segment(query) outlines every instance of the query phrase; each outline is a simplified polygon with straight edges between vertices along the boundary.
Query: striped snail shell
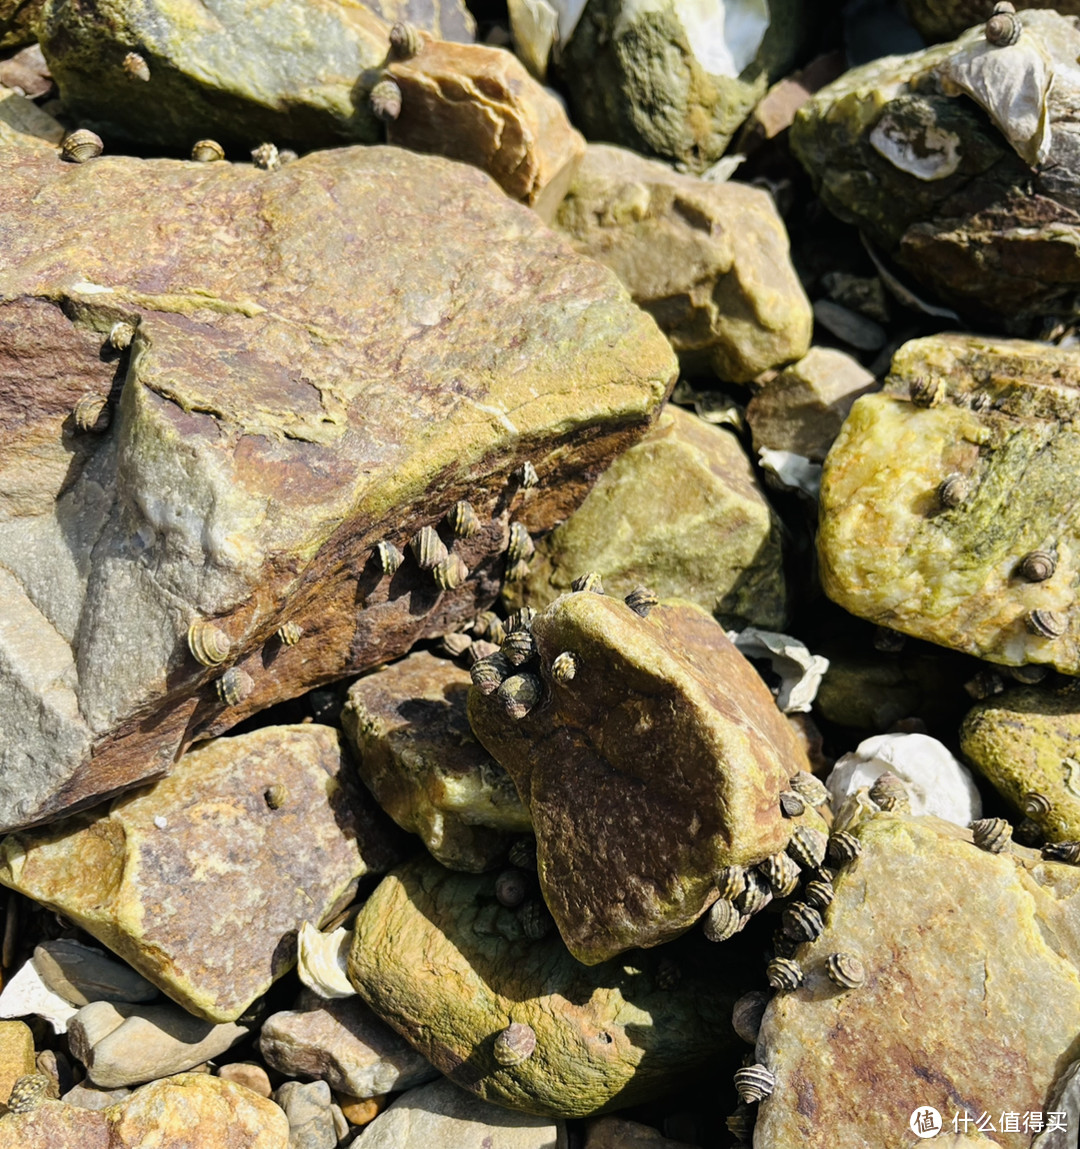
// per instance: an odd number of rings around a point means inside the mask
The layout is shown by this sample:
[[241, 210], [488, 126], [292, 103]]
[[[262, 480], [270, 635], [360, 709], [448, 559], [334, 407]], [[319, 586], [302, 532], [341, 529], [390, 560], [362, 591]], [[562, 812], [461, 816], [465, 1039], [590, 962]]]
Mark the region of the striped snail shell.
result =
[[13, 1083], [7, 1105], [8, 1112], [15, 1114], [27, 1113], [39, 1107], [47, 1097], [53, 1079], [45, 1074], [33, 1073], [18, 1077]]
[[643, 586], [639, 586], [625, 596], [624, 600], [627, 606], [642, 618], [646, 618], [653, 607], [657, 606], [659, 599], [655, 592]]
[[805, 811], [807, 803], [801, 794], [793, 790], [787, 790], [780, 793], [779, 800], [783, 816], [793, 818], [802, 815]]
[[528, 530], [523, 523], [514, 522], [510, 524], [507, 551], [507, 558], [509, 563], [515, 563], [522, 560], [527, 561], [535, 554], [535, 546]]
[[814, 878], [807, 882], [804, 887], [803, 894], [806, 901], [820, 911], [827, 909], [835, 897], [835, 891], [832, 883], [820, 878]]
[[1029, 612], [1025, 619], [1028, 630], [1032, 633], [1039, 636], [1052, 639], [1057, 638], [1064, 634], [1068, 626], [1068, 618], [1064, 613], [1046, 609], [1036, 609]]
[[1051, 811], [1051, 801], [1044, 795], [1037, 792], [1032, 792], [1024, 796], [1022, 807], [1023, 812], [1030, 818], [1037, 818], [1046, 817]]
[[455, 536], [461, 538], [470, 538], [476, 535], [481, 529], [481, 523], [471, 504], [464, 499], [456, 503], [447, 514], [446, 519], [449, 526]]
[[505, 580], [508, 582], [519, 582], [523, 581], [528, 577], [530, 569], [530, 564], [528, 560], [522, 559], [512, 562], [508, 562], [505, 573]]
[[463, 559], [455, 553], [450, 553], [432, 568], [432, 575], [435, 582], [439, 587], [445, 590], [452, 590], [463, 584], [468, 577], [469, 571]]
[[869, 798], [883, 811], [906, 812], [910, 810], [910, 799], [906, 786], [900, 777], [891, 771], [884, 771], [875, 781], [868, 791]]
[[769, 883], [776, 897], [784, 897], [793, 892], [798, 883], [801, 872], [799, 864], [786, 853], [782, 852], [770, 856], [756, 867]]
[[212, 667], [225, 662], [231, 652], [232, 644], [226, 633], [206, 620], [198, 619], [190, 625], [187, 636], [188, 647], [196, 661], [205, 666]]
[[599, 594], [604, 594], [603, 586], [601, 576], [596, 572], [587, 572], [587, 573], [573, 580], [571, 584], [571, 592], [591, 592]]
[[540, 940], [551, 932], [555, 924], [550, 912], [544, 902], [539, 900], [532, 900], [521, 903], [516, 912], [517, 919], [526, 937], [535, 940]]
[[108, 336], [108, 342], [111, 347], [119, 352], [125, 350], [130, 346], [135, 334], [135, 327], [132, 323], [124, 321], [116, 321], [111, 327]]
[[741, 913], [749, 916], [760, 912], [773, 898], [773, 892], [767, 880], [755, 870], [748, 870], [745, 874], [745, 887], [733, 901]]
[[797, 941], [813, 941], [823, 932], [824, 924], [819, 910], [803, 902], [793, 902], [784, 909], [782, 917], [784, 932]]
[[740, 930], [743, 924], [743, 916], [731, 901], [719, 899], [710, 906], [703, 919], [702, 928], [707, 940], [717, 943], [727, 940]]
[[220, 701], [228, 706], [238, 705], [253, 693], [255, 685], [254, 681], [250, 674], [237, 667], [232, 667], [215, 681], [215, 690]]
[[539, 476], [533, 464], [529, 461], [525, 461], [512, 473], [512, 477], [519, 487], [523, 489], [529, 489], [538, 485], [539, 481]]
[[277, 636], [282, 645], [289, 646], [295, 646], [304, 633], [302, 626], [294, 621], [291, 620], [284, 623], [277, 631]]
[[509, 717], [515, 720], [523, 719], [534, 707], [542, 695], [542, 684], [534, 674], [518, 674], [505, 679], [498, 688], [497, 695]]
[[387, 123], [394, 121], [401, 115], [403, 97], [399, 86], [392, 78], [384, 78], [374, 85], [369, 94], [369, 103], [372, 113], [380, 120]]
[[860, 840], [852, 834], [846, 831], [841, 831], [831, 834], [828, 840], [827, 853], [828, 858], [838, 866], [842, 866], [853, 861], [860, 855], [862, 848]]
[[1042, 859], [1076, 865], [1080, 863], [1080, 841], [1066, 841], [1064, 842], [1052, 843], [1044, 845], [1041, 850]]
[[855, 988], [863, 984], [866, 976], [863, 962], [855, 954], [840, 952], [829, 955], [826, 961], [826, 972], [831, 981], [843, 988]]
[[940, 403], [944, 398], [946, 389], [943, 380], [920, 376], [911, 380], [909, 387], [909, 398], [913, 405], [926, 408], [932, 407]]
[[273, 171], [280, 167], [280, 156], [276, 145], [271, 142], [265, 142], [252, 149], [250, 156], [255, 167], [262, 170]]
[[390, 28], [389, 39], [392, 53], [399, 60], [409, 59], [417, 55], [423, 47], [423, 40], [417, 27], [409, 22], [399, 21]]
[[411, 539], [409, 545], [419, 566], [423, 570], [432, 570], [448, 556], [447, 548], [432, 526], [425, 526]]
[[[440, 649], [451, 658], [459, 658], [472, 648], [474, 644], [472, 638], [468, 635], [457, 631], [443, 636], [440, 642]], [[479, 661], [479, 656], [472, 661]]]
[[122, 62], [123, 69], [130, 78], [144, 82], [149, 82], [151, 75], [149, 67], [145, 59], [138, 53], [131, 51], [126, 54]]
[[509, 615], [505, 623], [505, 632], [509, 633], [519, 630], [531, 630], [533, 621], [538, 613], [533, 607], [525, 606]]
[[995, 4], [992, 15], [985, 25], [984, 33], [987, 43], [997, 48], [1010, 46], [1018, 42], [1022, 32], [1022, 26], [1019, 19], [1016, 15], [1013, 4], [1005, 2]]
[[217, 141], [210, 139], [200, 139], [192, 146], [191, 157], [193, 161], [202, 163], [223, 161], [225, 157], [225, 150]]
[[763, 1100], [772, 1094], [776, 1083], [776, 1077], [763, 1064], [757, 1064], [738, 1070], [734, 1075], [734, 1083], [741, 1099], [748, 1104]]
[[376, 548], [376, 553], [379, 565], [385, 575], [394, 575], [404, 560], [404, 553], [392, 543], [387, 541], [381, 541]]
[[512, 1023], [497, 1035], [493, 1049], [494, 1058], [501, 1066], [508, 1067], [520, 1064], [532, 1056], [537, 1044], [536, 1034], [530, 1025], [519, 1023]]
[[795, 990], [803, 983], [804, 977], [802, 969], [798, 962], [792, 958], [782, 957], [775, 957], [768, 964], [766, 971], [766, 977], [769, 984], [775, 989], [782, 992]]
[[484, 695], [494, 694], [511, 673], [512, 667], [507, 657], [500, 652], [475, 662], [470, 669], [470, 676], [475, 687]]
[[960, 474], [954, 473], [946, 477], [938, 487], [938, 497], [942, 506], [946, 508], [954, 508], [962, 504], [969, 496], [971, 492], [971, 483], [966, 477]]
[[536, 645], [530, 630], [516, 630], [507, 634], [501, 646], [501, 650], [504, 655], [513, 666], [520, 666], [531, 658], [536, 652]]
[[108, 430], [111, 422], [111, 414], [107, 397], [95, 394], [88, 394], [83, 396], [77, 401], [73, 410], [73, 418], [76, 428], [83, 433], [102, 434]]
[[1012, 826], [1005, 818], [991, 818], [976, 819], [970, 825], [975, 845], [991, 853], [1001, 853], [1007, 845], [1012, 835]]
[[811, 806], [818, 807], [827, 803], [830, 798], [829, 792], [825, 785], [814, 775], [806, 771], [799, 771], [789, 779], [790, 788], [800, 794]]
[[807, 869], [815, 869], [823, 863], [827, 848], [828, 839], [825, 833], [807, 825], [797, 825], [793, 831], [786, 848], [787, 854], [801, 867]]
[[478, 661], [499, 652], [500, 647], [494, 643], [483, 640], [472, 640], [463, 652], [468, 666]]
[[61, 145], [61, 156], [64, 161], [75, 163], [83, 163], [89, 160], [100, 156], [103, 150], [103, 143], [100, 137], [95, 133], [86, 129], [78, 129], [69, 133], [64, 139]]
[[535, 872], [537, 868], [537, 857], [536, 840], [532, 835], [519, 838], [512, 844], [508, 852], [508, 860], [510, 864], [523, 870]]
[[553, 679], [561, 685], [566, 685], [574, 679], [578, 670], [578, 658], [573, 652], [565, 651], [559, 653], [551, 664], [551, 674]]
[[740, 865], [730, 865], [720, 870], [716, 878], [716, 885], [721, 899], [727, 899], [733, 901], [742, 893], [746, 886], [746, 869]]
[[268, 787], [264, 793], [264, 800], [267, 806], [272, 810], [277, 810], [284, 806], [288, 800], [289, 794], [287, 787], [284, 783], [279, 782]]
[[1052, 553], [1042, 550], [1035, 550], [1026, 554], [1021, 560], [1018, 566], [1018, 571], [1023, 578], [1030, 582], [1042, 582], [1052, 577], [1056, 569], [1056, 559]]

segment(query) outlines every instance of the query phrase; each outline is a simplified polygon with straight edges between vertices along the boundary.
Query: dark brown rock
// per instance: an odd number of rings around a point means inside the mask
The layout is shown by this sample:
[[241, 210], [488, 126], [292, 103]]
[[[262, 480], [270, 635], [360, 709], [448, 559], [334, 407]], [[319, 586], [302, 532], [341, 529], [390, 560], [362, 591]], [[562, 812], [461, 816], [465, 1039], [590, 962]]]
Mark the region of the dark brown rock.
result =
[[[509, 718], [497, 695], [470, 694], [470, 720], [479, 739], [507, 769], [531, 814], [537, 836], [538, 868], [544, 898], [572, 955], [590, 965], [633, 947], [658, 945], [686, 931], [716, 898], [716, 875], [723, 866], [754, 864], [785, 848], [792, 826], [782, 815], [778, 796], [797, 769], [808, 769], [805, 754], [761, 679], [707, 613], [689, 604], [660, 604], [643, 619], [622, 601], [587, 591], [562, 596], [532, 621], [546, 697], [522, 720]], [[575, 654], [579, 668], [571, 681], [560, 685], [551, 676], [551, 663], [564, 650]]]
[[[0, 475], [0, 703], [6, 719], [0, 758], [0, 829], [38, 822], [167, 770], [190, 742], [219, 733], [258, 709], [402, 653], [417, 640], [456, 628], [496, 595], [510, 517], [540, 531], [571, 512], [602, 468], [647, 428], [676, 372], [674, 357], [652, 320], [632, 306], [610, 272], [576, 255], [479, 173], [456, 164], [385, 148], [318, 152], [271, 173], [241, 166], [101, 157], [81, 166], [7, 150], [0, 154], [0, 180], [14, 209], [0, 217], [0, 421], [6, 442]], [[484, 528], [453, 546], [472, 573], [457, 589], [444, 591], [411, 560], [385, 578], [372, 551], [382, 538], [400, 546], [467, 496]], [[215, 668], [198, 665], [187, 648], [188, 627], [203, 618], [224, 632], [228, 654]], [[104, 434], [77, 432], [69, 412], [85, 393], [109, 396], [110, 425]], [[233, 666], [251, 678], [237, 705], [223, 704], [214, 681]], [[138, 324], [133, 344], [122, 355], [104, 344], [117, 320]], [[509, 477], [528, 458], [537, 466], [540, 485], [524, 492]], [[304, 629], [294, 646], [275, 637], [289, 619]]]

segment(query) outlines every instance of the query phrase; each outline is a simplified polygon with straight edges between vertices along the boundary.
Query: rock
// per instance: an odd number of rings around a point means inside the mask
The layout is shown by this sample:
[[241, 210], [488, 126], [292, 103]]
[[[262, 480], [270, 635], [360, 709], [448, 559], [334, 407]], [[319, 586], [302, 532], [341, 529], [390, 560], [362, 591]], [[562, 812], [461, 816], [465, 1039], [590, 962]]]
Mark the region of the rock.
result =
[[887, 338], [885, 330], [879, 323], [830, 300], [817, 300], [813, 306], [813, 314], [817, 323], [842, 342], [858, 350], [870, 352], [879, 350], [885, 345]]
[[608, 141], [685, 164], [690, 170], [701, 171], [720, 158], [741, 123], [772, 82], [788, 71], [815, 16], [815, 6], [788, 0], [717, 5], [665, 0], [646, 5], [626, 3], [622, 0], [595, 0], [585, 10], [564, 53], [560, 74], [570, 94], [574, 118], [589, 139]]
[[386, 128], [389, 142], [415, 151], [443, 155], [484, 169], [511, 198], [530, 205], [549, 223], [566, 193], [585, 150], [585, 141], [569, 123], [560, 101], [529, 76], [523, 65], [508, 52], [479, 45], [426, 41], [420, 53], [410, 58], [391, 60], [385, 72], [401, 90], [401, 111]]
[[[994, 6], [983, 0], [903, 0], [903, 7], [912, 23], [928, 41], [939, 41], [952, 39], [968, 28], [981, 24], [987, 19]], [[1075, 0], [1024, 0], [1020, 10], [1052, 8], [1064, 15], [1080, 15], [1080, 3]]]
[[875, 377], [847, 354], [834, 349], [814, 347], [802, 359], [788, 367], [766, 383], [757, 391], [747, 407], [746, 418], [753, 434], [753, 445], [756, 453], [761, 447], [792, 452], [818, 462], [824, 460], [856, 398], [877, 388]]
[[419, 835], [433, 856], [449, 868], [480, 872], [503, 860], [514, 834], [531, 831], [531, 822], [507, 773], [474, 738], [467, 717], [467, 701], [471, 680], [469, 672], [446, 660], [421, 651], [354, 683], [340, 717], [343, 728], [356, 752], [359, 775], [382, 807], [404, 829]]
[[791, 125], [798, 110], [815, 91], [837, 79], [847, 69], [843, 52], [833, 51], [815, 58], [807, 66], [779, 79], [755, 106], [742, 128], [733, 150], [737, 153], [749, 155], [766, 143], [783, 137]]
[[[41, 44], [70, 116], [108, 139], [174, 150], [186, 157], [196, 139], [210, 137], [246, 158], [252, 146], [264, 140], [302, 151], [350, 143], [375, 143], [381, 136], [380, 126], [364, 97], [389, 54], [388, 24], [378, 15], [380, 4], [351, 4], [338, 0], [316, 6], [304, 0], [278, 5], [255, 21], [242, 3], [229, 0], [215, 6], [212, 18], [194, 19], [185, 7], [170, 0], [153, 0], [134, 6], [106, 1], [45, 0], [39, 26]], [[439, 35], [441, 15], [445, 12], [448, 33], [460, 35], [466, 30], [463, 6], [453, 0], [446, 4], [414, 4], [407, 17]], [[149, 81], [135, 82], [121, 64], [133, 44], [149, 66]], [[388, 0], [384, 10], [389, 20], [397, 19], [405, 4]]]
[[691, 1149], [686, 1143], [669, 1139], [650, 1126], [613, 1116], [606, 1116], [590, 1120], [586, 1126], [586, 1136], [584, 1149]]
[[70, 939], [57, 939], [43, 942], [35, 948], [32, 960], [35, 968], [49, 989], [77, 1007], [99, 1000], [136, 1003], [153, 1000], [158, 994], [158, 989], [128, 966], [109, 957], [102, 951]]
[[289, 1125], [289, 1149], [335, 1149], [338, 1140], [331, 1111], [331, 1101], [330, 1090], [325, 1081], [316, 1081], [304, 1084], [297, 1081], [287, 1081], [277, 1091], [275, 1097], [277, 1103], [285, 1112]]
[[[1073, 690], [1053, 691], [1031, 687], [1013, 689], [977, 705], [969, 712], [960, 730], [961, 751], [1015, 808], [1035, 822], [1050, 841], [1080, 840], [1080, 764], [1073, 757], [1080, 734], [1080, 701]], [[1037, 802], [1030, 811], [1026, 807], [1031, 798], [1041, 794], [1047, 805]]]
[[57, 154], [57, 146], [65, 134], [61, 124], [26, 97], [0, 87], [0, 146], [13, 150], [17, 148], [29, 152], [36, 152], [55, 161]]
[[[684, 933], [717, 897], [716, 874], [727, 865], [752, 865], [785, 848], [792, 829], [777, 800], [793, 774], [809, 767], [804, 751], [757, 673], [705, 612], [690, 604], [659, 604], [643, 619], [621, 600], [585, 591], [562, 596], [532, 621], [540, 663], [516, 668], [542, 678], [545, 701], [522, 718], [510, 717], [500, 693], [470, 695], [469, 712], [475, 734], [510, 774], [530, 811], [537, 838], [538, 871], [543, 897], [571, 954], [590, 965], [632, 948], [656, 946]], [[568, 650], [578, 662], [573, 679], [560, 685], [551, 675], [552, 660]]]
[[[7, 733], [0, 757], [0, 830], [39, 821], [167, 770], [189, 743], [219, 733], [259, 709], [392, 658], [471, 619], [496, 593], [510, 515], [539, 532], [571, 513], [600, 469], [646, 429], [677, 372], [674, 357], [652, 320], [634, 307], [608, 270], [580, 257], [466, 166], [386, 148], [318, 151], [274, 173], [237, 165], [102, 157], [78, 166], [0, 149], [0, 182], [20, 209], [0, 218], [0, 390], [21, 421], [7, 431], [0, 475], [0, 698]], [[383, 577], [373, 549], [384, 538], [400, 548], [464, 497], [472, 501], [484, 529], [454, 549], [473, 574], [455, 590], [443, 591], [409, 558], [392, 579]], [[221, 631], [225, 660], [210, 669], [193, 660], [188, 628], [200, 619]], [[102, 433], [78, 432], [70, 411], [86, 394], [109, 395], [110, 426]], [[119, 319], [138, 326], [129, 351], [102, 350], [107, 334]], [[520, 494], [506, 480], [528, 458], [539, 469], [540, 486]], [[232, 669], [236, 683], [225, 706], [214, 682]], [[287, 620], [303, 631], [293, 646], [275, 637]]]
[[370, 8], [388, 24], [399, 22], [408, 22], [442, 40], [469, 43], [475, 39], [475, 21], [464, 0], [372, 0], [364, 6]]
[[83, 1007], [69, 1024], [69, 1044], [73, 1055], [85, 1065], [89, 1080], [97, 1086], [108, 1089], [139, 1084], [188, 1070], [226, 1051], [250, 1033], [250, 1024], [225, 1023], [218, 1025], [194, 1017], [174, 1005], [125, 1004], [99, 1001]]
[[[296, 923], [328, 919], [351, 901], [361, 875], [383, 872], [402, 856], [396, 831], [349, 776], [351, 769], [339, 731], [307, 724], [289, 727], [267, 727], [191, 750], [169, 777], [97, 811], [73, 816], [48, 828], [8, 836], [0, 846], [0, 881], [50, 906], [102, 941], [192, 1014], [210, 1021], [233, 1021], [294, 962]], [[276, 809], [265, 798], [270, 786], [284, 785], [288, 798]]]
[[68, 1105], [90, 1110], [100, 1111], [114, 1106], [131, 1095], [131, 1090], [125, 1087], [120, 1087], [113, 1089], [100, 1089], [87, 1082], [82, 1082], [74, 1087], [62, 1096], [61, 1100]]
[[270, 1098], [273, 1091], [267, 1072], [262, 1066], [254, 1062], [235, 1062], [220, 1066], [218, 1070], [218, 1077], [244, 1087], [266, 1098]]
[[875, 736], [860, 743], [856, 751], [840, 757], [826, 781], [835, 808], [839, 808], [846, 797], [863, 788], [869, 788], [886, 771], [900, 778], [906, 788], [912, 815], [930, 814], [964, 827], [982, 816], [982, 803], [970, 771], [957, 760], [941, 742], [922, 733], [895, 733]]
[[34, 1041], [32, 1031], [24, 1022], [15, 1020], [1, 1020], [0, 1025], [0, 1097], [1, 1113], [7, 1113], [6, 1101], [16, 1080], [22, 1076], [36, 1072]]
[[[1061, 1074], [1053, 1089], [1046, 1108], [1047, 1112], [1044, 1131], [1033, 1139], [1031, 1149], [1071, 1149], [1070, 1139], [1075, 1129], [1077, 1115], [1080, 1110], [1080, 1061], [1073, 1061], [1066, 1071]], [[1056, 1116], [1056, 1121], [1051, 1121], [1050, 1114]]]
[[[1080, 380], [1075, 352], [1035, 343], [987, 340], [975, 336], [939, 335], [906, 343], [895, 355], [886, 391], [858, 399], [826, 461], [822, 482], [818, 544], [822, 586], [829, 597], [850, 612], [890, 628], [1005, 665], [1048, 664], [1072, 675], [1080, 671], [1080, 618], [1073, 620], [1074, 582], [1080, 530], [1072, 498], [1075, 471], [1073, 423]], [[1037, 550], [1057, 555], [1053, 573], [1037, 582], [1024, 574], [1023, 560]]]
[[[907, 1136], [908, 1122], [915, 1106], [934, 1106], [950, 1126], [952, 1114], [967, 1112], [975, 1123], [983, 1112], [1000, 1113], [1002, 1082], [1008, 1082], [1008, 1110], [1040, 1111], [1080, 1029], [1080, 868], [1042, 861], [1035, 852], [1014, 846], [997, 855], [975, 848], [967, 832], [937, 819], [882, 814], [856, 826], [862, 856], [838, 872], [824, 932], [813, 942], [800, 945], [795, 955], [806, 976], [801, 988], [774, 997], [764, 1016], [755, 1055], [776, 1077], [774, 1093], [759, 1105], [754, 1142], [775, 1149], [828, 1149], [839, 1144], [890, 1145]], [[857, 956], [865, 968], [865, 984], [843, 991], [826, 976], [826, 957], [840, 952]], [[1027, 1147], [1031, 1133], [997, 1134], [996, 1143], [1008, 1149]], [[819, 1056], [826, 1043], [832, 1055]]]
[[33, 42], [36, 38], [33, 26], [42, 6], [42, 0], [0, 0], [0, 50], [22, 47]]
[[1070, 18], [1046, 11], [1023, 11], [1023, 33], [1015, 45], [1001, 49], [987, 44], [981, 24], [954, 41], [905, 56], [887, 56], [852, 70], [811, 97], [799, 111], [790, 133], [791, 148], [809, 172], [824, 204], [844, 221], [856, 225], [876, 248], [892, 258], [918, 282], [982, 329], [991, 324], [1020, 335], [1054, 315], [1069, 320], [1076, 314], [1073, 286], [1077, 273], [1076, 163], [1080, 79], [1074, 71], [1080, 48], [1080, 31]]
[[[11, 55], [0, 60], [0, 85], [12, 89], [18, 94], [33, 100], [55, 94], [52, 79], [39, 46], [36, 42]], [[54, 121], [54, 128], [63, 129], [58, 121]]]
[[409, 1091], [399, 1098], [367, 1127], [356, 1143], [359, 1149], [554, 1149], [563, 1122], [509, 1111], [477, 1098], [444, 1079]]
[[[738, 1045], [730, 1024], [731, 1004], [743, 989], [740, 938], [727, 943], [734, 957], [723, 980], [715, 977], [716, 952], [699, 932], [659, 952], [639, 952], [633, 958], [586, 967], [574, 959], [554, 931], [541, 938], [527, 937], [519, 913], [497, 903], [494, 876], [452, 873], [423, 858], [403, 866], [382, 881], [360, 912], [350, 962], [350, 977], [374, 1010], [456, 1083], [490, 1102], [546, 1117], [577, 1117], [635, 1104], [675, 1088], [691, 1072]], [[534, 1054], [508, 1067], [494, 1059], [495, 1037], [511, 1024], [531, 1027], [537, 1040]], [[682, 976], [673, 990], [664, 973], [674, 961]]]
[[206, 1074], [183, 1074], [147, 1084], [117, 1104], [100, 1111], [48, 1100], [33, 1110], [12, 1116], [0, 1123], [0, 1149], [146, 1149], [153, 1145], [214, 1149], [288, 1149], [288, 1120], [277, 1106], [243, 1088]]
[[731, 182], [711, 182], [675, 172], [665, 165], [612, 146], [592, 143], [554, 222], [579, 251], [613, 268], [639, 305], [653, 315], [688, 369], [707, 368], [728, 381], [747, 382], [762, 372], [805, 355], [810, 341], [812, 318], [809, 304], [790, 261], [787, 233], [770, 196], [763, 190]]
[[601, 575], [607, 592], [623, 596], [644, 583], [662, 598], [676, 597], [696, 603], [729, 626], [783, 627], [787, 617], [788, 597], [783, 568], [783, 526], [765, 496], [742, 447], [730, 430], [711, 426], [679, 408], [668, 405], [652, 433], [610, 465], [579, 509], [539, 544], [528, 575], [521, 583], [508, 583], [503, 594], [511, 607], [527, 603], [540, 609], [568, 590], [573, 580], [591, 569]]
[[305, 993], [297, 1010], [275, 1013], [263, 1023], [259, 1044], [261, 1052], [267, 1063], [287, 1076], [308, 1076], [323, 1079], [332, 1089], [363, 1099], [411, 1087], [431, 1079], [436, 1073], [432, 1066], [401, 1037], [386, 1026], [359, 997], [323, 1002]]
[[356, 1098], [349, 1094], [335, 1093], [336, 1100], [344, 1116], [351, 1126], [365, 1126], [374, 1120], [386, 1107], [388, 1095], [380, 1095], [370, 1098]]

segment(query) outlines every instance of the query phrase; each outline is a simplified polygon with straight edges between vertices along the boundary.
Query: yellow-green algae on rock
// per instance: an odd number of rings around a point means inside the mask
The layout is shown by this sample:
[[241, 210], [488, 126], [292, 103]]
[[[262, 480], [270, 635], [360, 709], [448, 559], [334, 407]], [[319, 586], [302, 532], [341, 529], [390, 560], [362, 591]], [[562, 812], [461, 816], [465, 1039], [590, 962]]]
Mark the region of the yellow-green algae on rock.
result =
[[[1080, 673], [1080, 614], [1074, 605], [1080, 566], [1080, 359], [1075, 352], [1040, 343], [959, 335], [940, 335], [908, 342], [897, 352], [885, 391], [858, 399], [826, 460], [822, 479], [818, 547], [822, 584], [828, 596], [851, 613], [907, 634], [1007, 665], [1046, 663], [1066, 673]], [[1054, 555], [1054, 573], [1042, 581], [1031, 581], [1022, 574], [1021, 560], [1037, 549]], [[1038, 631], [1040, 619], [1063, 631], [1057, 638]], [[944, 482], [956, 479], [949, 498], [941, 495]]]
[[[698, 933], [660, 951], [638, 952], [631, 957], [587, 967], [574, 960], [554, 930], [541, 939], [527, 937], [516, 911], [501, 906], [495, 896], [495, 876], [452, 873], [427, 858], [400, 866], [381, 882], [359, 913], [348, 964], [349, 978], [374, 1010], [453, 1081], [488, 1101], [527, 1112], [558, 1117], [579, 1117], [648, 1100], [679, 1086], [687, 1074], [733, 1052], [737, 1042], [730, 1021], [732, 1003], [748, 985], [755, 946], [741, 936], [718, 948]], [[495, 1037], [511, 1023], [531, 1026], [537, 1039], [534, 1053], [514, 1066], [503, 1066], [494, 1056]]]
[[642, 441], [623, 453], [604, 473], [579, 508], [539, 544], [528, 575], [521, 583], [508, 582], [503, 593], [509, 605], [543, 607], [570, 589], [572, 581], [587, 570], [599, 572], [608, 593], [623, 596], [644, 583], [662, 598], [683, 598], [712, 613], [726, 625], [779, 629], [787, 620], [788, 597], [783, 566], [783, 531], [737, 438], [726, 429], [711, 426], [689, 413], [669, 404], [653, 429]]
[[[966, 1110], [973, 1120], [990, 1111], [997, 1129], [1000, 1111], [1043, 1111], [1055, 1080], [1075, 1058], [1080, 1016], [1080, 868], [1042, 861], [1034, 851], [1012, 846], [998, 856], [974, 847], [968, 832], [934, 818], [880, 814], [854, 829], [862, 845], [861, 857], [839, 871], [822, 935], [796, 951], [806, 979], [797, 990], [774, 996], [764, 1016], [754, 1056], [776, 1076], [775, 1092], [760, 1104], [754, 1143], [774, 1149], [833, 1149], [837, 1146], [883, 1149], [917, 1144], [907, 1128], [912, 1111], [921, 1105], [937, 1108], [951, 1133], [953, 1115]], [[836, 952], [855, 954], [866, 968], [865, 984], [843, 991], [826, 976], [827, 957]], [[995, 1143], [1005, 1149], [1027, 1149], [1031, 1133], [995, 1133]]]
[[[961, 749], [966, 756], [1018, 810], [1023, 810], [1051, 841], [1080, 840], [1080, 693], [1071, 688], [1060, 692], [1031, 687], [1012, 690], [976, 705], [966, 717], [960, 731]], [[1044, 811], [1037, 802], [1031, 811], [1025, 808], [1035, 794], [1046, 799], [1050, 808]]]

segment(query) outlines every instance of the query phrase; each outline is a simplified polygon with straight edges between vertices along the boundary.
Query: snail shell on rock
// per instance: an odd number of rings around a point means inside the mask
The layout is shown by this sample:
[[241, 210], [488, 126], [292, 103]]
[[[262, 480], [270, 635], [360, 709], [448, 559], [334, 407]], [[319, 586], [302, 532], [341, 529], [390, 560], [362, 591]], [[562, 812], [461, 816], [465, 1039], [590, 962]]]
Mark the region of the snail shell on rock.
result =
[[61, 146], [61, 156], [66, 161], [74, 163], [82, 163], [101, 155], [103, 148], [103, 143], [100, 137], [94, 132], [84, 129], [78, 129], [68, 134], [64, 139]]
[[227, 659], [232, 649], [232, 644], [225, 632], [206, 620], [199, 619], [192, 623], [189, 628], [187, 638], [189, 648], [193, 656], [201, 665], [210, 667], [219, 665]]
[[210, 139], [201, 139], [192, 146], [191, 159], [197, 162], [212, 162], [223, 161], [225, 157], [224, 149], [217, 141]]

